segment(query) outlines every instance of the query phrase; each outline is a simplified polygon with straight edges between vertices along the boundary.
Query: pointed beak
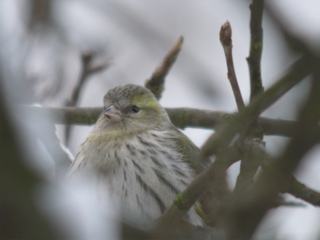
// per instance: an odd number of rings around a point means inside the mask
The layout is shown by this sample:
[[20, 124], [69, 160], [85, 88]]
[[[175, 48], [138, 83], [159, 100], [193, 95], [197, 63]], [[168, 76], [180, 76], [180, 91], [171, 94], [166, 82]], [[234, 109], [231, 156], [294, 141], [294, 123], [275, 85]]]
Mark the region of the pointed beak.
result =
[[112, 105], [106, 109], [103, 113], [107, 118], [111, 121], [117, 122], [122, 120], [123, 118], [123, 116], [121, 112], [116, 106]]

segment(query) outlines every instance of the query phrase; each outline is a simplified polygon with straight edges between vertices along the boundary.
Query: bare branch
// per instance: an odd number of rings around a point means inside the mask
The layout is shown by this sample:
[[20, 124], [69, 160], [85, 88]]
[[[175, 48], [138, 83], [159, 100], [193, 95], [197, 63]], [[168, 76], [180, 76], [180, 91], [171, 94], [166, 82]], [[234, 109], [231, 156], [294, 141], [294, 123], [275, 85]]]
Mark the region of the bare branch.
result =
[[[250, 239], [253, 233], [266, 213], [273, 205], [277, 197], [278, 193], [289, 188], [292, 172], [295, 170], [302, 158], [317, 142], [317, 137], [319, 133], [316, 132], [320, 118], [320, 110], [318, 106], [320, 99], [319, 90], [320, 92], [320, 72], [317, 66], [320, 61], [314, 61], [313, 69], [315, 74], [309, 97], [305, 105], [300, 112], [299, 117], [299, 124], [291, 141], [281, 157], [269, 165], [267, 170], [263, 171], [259, 177], [255, 185], [250, 192], [235, 200], [237, 203], [234, 208], [230, 211], [231, 215], [227, 232], [228, 232], [228, 239], [233, 239], [236, 237], [239, 239]], [[246, 218], [246, 222], [242, 220]]]
[[107, 68], [109, 65], [108, 63], [104, 63], [99, 65], [93, 65], [93, 62], [95, 55], [93, 52], [88, 52], [83, 54], [82, 54], [81, 58], [82, 64], [82, 69], [81, 74], [78, 81], [75, 86], [70, 99], [66, 104], [68, 107], [72, 107], [77, 105], [81, 91], [84, 85], [90, 76], [93, 74], [103, 70]]
[[252, 101], [254, 97], [263, 92], [264, 90], [262, 82], [261, 71], [261, 58], [263, 46], [263, 35], [262, 22], [263, 10], [264, 0], [253, 0], [250, 6], [251, 13], [250, 24], [250, 32], [251, 36], [250, 49], [250, 53], [247, 59], [250, 75], [250, 83], [251, 89], [250, 100]]
[[315, 190], [311, 189], [304, 184], [300, 182], [294, 177], [292, 176], [289, 184], [289, 188], [282, 192], [284, 192], [289, 193], [296, 197], [301, 199], [315, 206], [316, 206], [320, 207], [320, 192]]
[[[232, 54], [232, 30], [229, 22], [222, 25], [220, 32], [220, 40], [222, 44], [224, 51], [226, 59], [228, 71], [228, 78], [232, 87], [235, 98], [237, 105], [239, 113], [245, 108], [245, 106], [238, 83], [234, 67], [233, 59]], [[236, 192], [243, 191], [252, 184], [254, 176], [259, 166], [259, 162], [254, 159], [248, 151], [243, 157], [241, 163], [240, 173], [239, 173], [235, 189]], [[241, 138], [245, 139], [246, 137], [253, 138], [263, 138], [262, 128], [259, 125], [257, 121], [254, 121], [252, 125], [247, 132], [243, 132]]]
[[260, 151], [256, 151], [257, 147], [255, 145], [264, 146], [264, 141], [247, 139], [242, 142], [246, 147], [245, 150], [241, 151], [242, 153], [240, 170], [235, 187], [234, 192], [236, 194], [244, 193], [251, 187], [253, 183], [253, 179], [260, 165], [262, 157], [261, 156], [262, 153]]
[[152, 75], [145, 83], [145, 87], [151, 90], [157, 99], [160, 99], [163, 91], [164, 89], [164, 84], [165, 78], [171, 68], [176, 60], [177, 57], [181, 49], [183, 42], [183, 38], [181, 35], [177, 41], [164, 58], [159, 67], [156, 68]]
[[225, 147], [228, 145], [235, 135], [241, 131], [247, 132], [248, 129], [259, 115], [266, 109], [269, 107], [287, 92], [294, 86], [303, 79], [309, 74], [312, 68], [315, 63], [311, 61], [307, 58], [303, 57], [293, 64], [290, 71], [264, 93], [259, 95], [254, 101], [239, 114], [239, 118], [237, 120], [231, 119], [224, 125], [213, 135], [206, 141], [202, 148], [202, 151], [205, 156], [209, 156], [215, 153], [219, 149], [224, 146]]
[[[223, 124], [230, 119], [238, 116], [238, 114], [217, 111], [213, 111], [189, 108], [165, 108], [175, 126], [183, 129], [187, 127], [195, 128], [216, 129], [218, 126]], [[54, 124], [65, 124], [86, 125], [90, 125], [94, 124], [101, 113], [103, 109], [98, 107], [96, 108], [61, 108], [39, 107], [24, 106], [30, 114], [50, 114]], [[297, 125], [297, 121], [293, 121], [260, 117], [258, 120], [259, 124], [263, 127], [264, 134], [269, 135], [273, 135], [291, 137]]]
[[221, 26], [220, 35], [220, 40], [224, 50], [227, 65], [228, 73], [228, 78], [232, 88], [237, 105], [239, 113], [245, 106], [241, 93], [235, 71], [234, 66], [232, 52], [232, 30], [229, 22], [228, 21]]
[[158, 220], [158, 227], [164, 227], [176, 224], [178, 222], [180, 222], [183, 217], [195, 203], [207, 190], [211, 189], [214, 183], [218, 181], [225, 176], [225, 172], [229, 166], [239, 159], [238, 151], [236, 147], [231, 147], [223, 151], [221, 151], [211, 166], [202, 173], [197, 176], [184, 191], [177, 196], [174, 202]]
[[[1, 127], [0, 142], [0, 194], [1, 198], [0, 205], [1, 212], [0, 217], [1, 226], [0, 231], [0, 239], [58, 239], [58, 235], [55, 228], [51, 225], [46, 217], [40, 209], [35, 197], [40, 187], [44, 187], [45, 181], [36, 174], [26, 163], [31, 161], [22, 147], [22, 142], [18, 140], [21, 134], [16, 127], [17, 123], [11, 115], [11, 111], [8, 111], [8, 103], [5, 94], [2, 78], [0, 81], [0, 123]], [[11, 105], [10, 110], [15, 111], [15, 107]], [[30, 138], [30, 144], [35, 143]], [[0, 68], [0, 78], [2, 77]]]
[[[305, 185], [301, 183], [292, 175], [289, 178], [288, 183], [285, 188], [281, 189], [281, 193], [289, 193], [295, 197], [299, 198], [315, 206], [320, 206], [320, 192], [311, 189]], [[255, 141], [246, 141], [241, 144], [242, 148], [241, 152], [245, 152], [250, 151], [255, 159], [259, 159], [259, 162], [261, 162], [261, 166], [263, 170], [267, 172], [272, 171], [269, 166], [279, 160], [272, 156], [265, 150], [263, 145], [260, 144]], [[320, 132], [320, 129], [316, 131], [316, 132]]]
[[[66, 104], [66, 106], [71, 107], [73, 107], [77, 105], [79, 100], [80, 94], [85, 84], [91, 75], [98, 72], [103, 70], [110, 65], [108, 63], [104, 63], [99, 65], [93, 65], [93, 62], [95, 55], [93, 52], [88, 52], [83, 54], [82, 54], [81, 58], [82, 62], [82, 71], [79, 79], [75, 86], [70, 99], [69, 100]], [[65, 136], [66, 144], [68, 144], [71, 130], [72, 129], [70, 125], [67, 125], [65, 131]]]

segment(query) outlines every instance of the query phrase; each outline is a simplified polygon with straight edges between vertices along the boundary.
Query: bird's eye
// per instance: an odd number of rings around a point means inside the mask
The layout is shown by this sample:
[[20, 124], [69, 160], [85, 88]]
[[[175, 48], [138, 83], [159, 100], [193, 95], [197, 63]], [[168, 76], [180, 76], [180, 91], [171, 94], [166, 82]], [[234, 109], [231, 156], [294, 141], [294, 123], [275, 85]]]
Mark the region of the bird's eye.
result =
[[140, 108], [134, 105], [133, 106], [132, 104], [131, 109], [134, 113], [138, 113], [140, 110]]

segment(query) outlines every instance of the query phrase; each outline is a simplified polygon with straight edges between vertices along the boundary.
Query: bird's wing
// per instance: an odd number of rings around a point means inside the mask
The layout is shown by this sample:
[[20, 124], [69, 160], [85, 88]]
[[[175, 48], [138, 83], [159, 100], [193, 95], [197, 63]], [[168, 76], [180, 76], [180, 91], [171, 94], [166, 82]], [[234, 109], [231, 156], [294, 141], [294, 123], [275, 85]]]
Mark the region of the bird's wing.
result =
[[211, 162], [209, 158], [202, 156], [200, 149], [184, 134], [179, 130], [175, 127], [173, 125], [171, 131], [174, 131], [173, 137], [173, 141], [176, 143], [178, 150], [183, 156], [183, 160], [188, 163], [191, 168], [198, 174], [205, 170]]

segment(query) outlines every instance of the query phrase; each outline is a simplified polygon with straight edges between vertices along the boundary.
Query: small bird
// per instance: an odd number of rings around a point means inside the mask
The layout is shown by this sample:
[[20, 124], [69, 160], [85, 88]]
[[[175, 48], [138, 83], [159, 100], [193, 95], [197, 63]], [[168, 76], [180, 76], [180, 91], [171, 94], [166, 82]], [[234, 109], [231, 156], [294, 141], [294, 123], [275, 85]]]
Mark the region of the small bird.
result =
[[[123, 215], [130, 216], [130, 219], [137, 219], [143, 224], [154, 222], [173, 202], [177, 194], [183, 191], [195, 176], [204, 166], [200, 151], [196, 145], [186, 136], [173, 125], [166, 111], [158, 102], [150, 90], [138, 85], [130, 84], [116, 87], [107, 92], [103, 99], [104, 110], [98, 119], [91, 133], [82, 144], [69, 171], [70, 176], [84, 169], [92, 169], [98, 174], [98, 179], [108, 186], [109, 197], [117, 204]], [[202, 221], [193, 207], [184, 218], [194, 225], [201, 225]]]

